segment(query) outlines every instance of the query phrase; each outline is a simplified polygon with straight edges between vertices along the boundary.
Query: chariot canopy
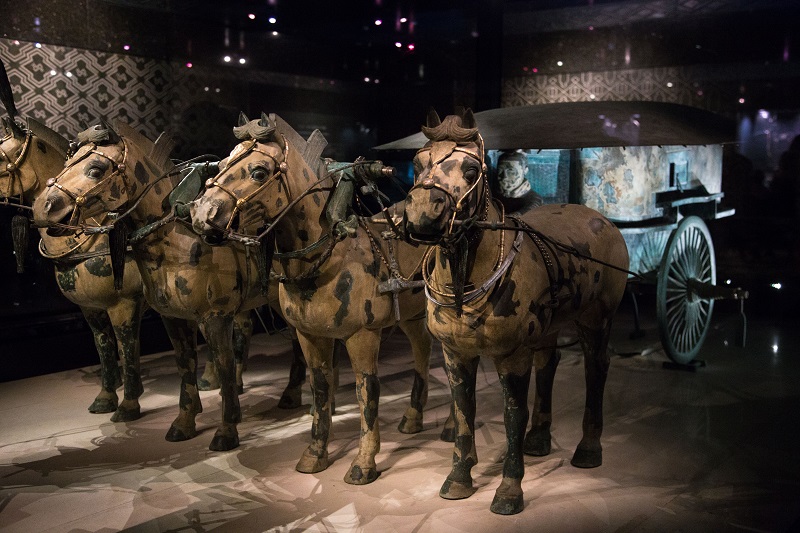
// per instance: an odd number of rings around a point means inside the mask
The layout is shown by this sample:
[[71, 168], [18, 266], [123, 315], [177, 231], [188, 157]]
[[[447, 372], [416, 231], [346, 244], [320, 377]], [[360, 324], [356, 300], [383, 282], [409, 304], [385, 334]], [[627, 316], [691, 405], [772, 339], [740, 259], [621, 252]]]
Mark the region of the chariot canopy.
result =
[[[594, 148], [598, 147], [724, 144], [735, 140], [735, 127], [732, 121], [706, 110], [674, 103], [636, 101], [632, 102], [572, 102], [499, 108], [474, 113], [487, 150]], [[375, 147], [377, 151], [418, 150], [428, 141], [421, 132]]]

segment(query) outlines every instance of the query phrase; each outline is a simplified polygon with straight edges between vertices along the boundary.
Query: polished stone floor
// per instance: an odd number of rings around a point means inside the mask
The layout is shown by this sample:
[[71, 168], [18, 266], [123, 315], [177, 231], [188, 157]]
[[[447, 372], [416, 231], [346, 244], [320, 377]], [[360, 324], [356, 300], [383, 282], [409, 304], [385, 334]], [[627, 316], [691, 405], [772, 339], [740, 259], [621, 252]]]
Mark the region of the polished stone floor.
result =
[[575, 469], [568, 462], [579, 439], [584, 394], [582, 359], [576, 348], [565, 348], [555, 383], [553, 449], [549, 457], [526, 457], [525, 508], [518, 516], [494, 516], [488, 508], [501, 476], [504, 436], [498, 379], [490, 363], [482, 364], [478, 380], [477, 440], [479, 463], [473, 470], [477, 491], [469, 500], [445, 501], [437, 493], [449, 469], [453, 446], [437, 439], [448, 412], [448, 392], [440, 351], [435, 352], [424, 431], [415, 435], [400, 434], [395, 427], [405, 406], [412, 379], [407, 341], [398, 333], [384, 342], [380, 365], [382, 396], [380, 411], [382, 446], [377, 461], [381, 476], [369, 486], [350, 486], [342, 480], [356, 452], [359, 425], [352, 375], [346, 366], [342, 370], [330, 451], [333, 465], [317, 475], [300, 474], [293, 469], [309, 438], [308, 387], [301, 408], [285, 412], [276, 405], [287, 378], [289, 342], [279, 334], [256, 336], [242, 397], [241, 447], [228, 453], [209, 452], [208, 447], [221, 411], [216, 392], [201, 393], [205, 410], [198, 418], [199, 436], [188, 442], [168, 443], [163, 437], [176, 413], [178, 381], [169, 352], [144, 358], [145, 393], [142, 397], [143, 418], [132, 423], [110, 423], [108, 415], [92, 415], [86, 410], [97, 391], [96, 366], [0, 384], [0, 531], [156, 531], [471, 532], [515, 531], [564, 532], [612, 531], [625, 532], [775, 532], [800, 530], [800, 461], [797, 454], [800, 395], [800, 345], [796, 317], [750, 318], [746, 348], [735, 348], [736, 307], [720, 305], [700, 357], [708, 364], [694, 372], [662, 368], [666, 359], [650, 322], [647, 336], [634, 342], [628, 339], [633, 314], [621, 310], [614, 331], [612, 365], [605, 396], [604, 465], [592, 470]]

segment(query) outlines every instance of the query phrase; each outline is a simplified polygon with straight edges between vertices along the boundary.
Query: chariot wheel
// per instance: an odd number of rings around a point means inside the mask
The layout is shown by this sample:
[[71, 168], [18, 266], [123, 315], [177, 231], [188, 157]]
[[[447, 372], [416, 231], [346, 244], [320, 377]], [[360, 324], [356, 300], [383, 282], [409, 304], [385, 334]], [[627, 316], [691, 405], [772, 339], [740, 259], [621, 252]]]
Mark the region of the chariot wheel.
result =
[[697, 287], [701, 284], [707, 286], [716, 284], [715, 256], [711, 236], [705, 223], [699, 217], [690, 216], [683, 219], [669, 237], [661, 262], [657, 277], [656, 298], [656, 313], [661, 341], [667, 355], [675, 363], [688, 364], [696, 357], [707, 335], [714, 303], [713, 299], [703, 298], [698, 294]]

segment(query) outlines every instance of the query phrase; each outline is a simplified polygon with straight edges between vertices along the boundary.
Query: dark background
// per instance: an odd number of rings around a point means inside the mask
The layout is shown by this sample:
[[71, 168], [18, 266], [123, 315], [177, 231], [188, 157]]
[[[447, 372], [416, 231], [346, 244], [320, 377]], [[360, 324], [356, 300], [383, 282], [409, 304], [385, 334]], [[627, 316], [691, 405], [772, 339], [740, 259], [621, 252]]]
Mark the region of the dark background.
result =
[[[547, 0], [375, 0], [327, 2], [276, 0], [214, 2], [167, 0], [49, 0], [1, 5], [0, 38], [188, 63], [205, 71], [262, 73], [264, 81], [248, 82], [234, 107], [191, 101], [192, 113], [232, 126], [240, 110], [254, 117], [262, 111], [284, 113], [289, 121], [326, 129], [334, 156], [344, 160], [368, 154], [370, 147], [417, 132], [431, 106], [443, 116], [459, 105], [481, 110], [503, 106], [511, 88], [529, 76], [563, 76], [564, 80], [598, 71], [670, 68], [692, 72], [715, 87], [714, 92], [698, 90], [691, 103], [718, 113], [739, 125], [740, 137], [726, 149], [724, 187], [738, 215], [710, 223], [717, 246], [719, 275], [751, 290], [748, 312], [762, 316], [798, 314], [797, 206], [777, 211], [786, 194], [772, 187], [779, 157], [800, 129], [800, 8], [795, 1], [719, 0], [715, 1]], [[50, 264], [32, 251], [28, 253], [26, 274], [16, 274], [10, 251], [10, 209], [0, 209], [1, 290], [0, 321], [1, 381], [97, 363], [90, 333], [77, 308], [63, 298], [56, 287]], [[158, 317], [148, 312], [143, 331], [143, 354], [168, 349]], [[202, 145], [183, 140], [182, 155], [210, 151], [224, 155], [232, 144], [225, 136]], [[319, 91], [309, 84], [274, 83], [274, 79], [289, 80], [294, 76], [319, 79], [327, 88]], [[777, 120], [768, 133], [760, 128], [759, 115], [764, 110]], [[752, 189], [742, 185], [755, 174], [758, 185]], [[607, 98], [614, 99], [618, 87], [608, 86]], [[230, 64], [221, 59], [226, 53], [234, 59]]]

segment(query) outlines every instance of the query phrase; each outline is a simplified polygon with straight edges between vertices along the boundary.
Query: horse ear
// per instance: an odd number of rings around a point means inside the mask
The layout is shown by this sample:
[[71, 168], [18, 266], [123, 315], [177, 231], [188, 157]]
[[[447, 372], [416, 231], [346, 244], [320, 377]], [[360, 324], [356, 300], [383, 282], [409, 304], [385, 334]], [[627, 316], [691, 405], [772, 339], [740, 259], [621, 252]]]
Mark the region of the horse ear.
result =
[[102, 119], [100, 122], [101, 127], [106, 130], [107, 134], [107, 139], [109, 143], [116, 144], [121, 140], [118, 134], [109, 123]]
[[243, 113], [245, 112], [240, 112], [238, 126], [244, 126], [248, 124], [250, 122], [248, 117]]
[[428, 112], [426, 127], [433, 128], [441, 124], [441, 120], [439, 116], [435, 110], [431, 107]]
[[477, 127], [473, 112], [470, 108], [465, 108], [462, 117], [462, 127], [471, 129]]
[[269, 117], [266, 113], [262, 112], [261, 115], [259, 125], [265, 127], [270, 126], [271, 123]]

